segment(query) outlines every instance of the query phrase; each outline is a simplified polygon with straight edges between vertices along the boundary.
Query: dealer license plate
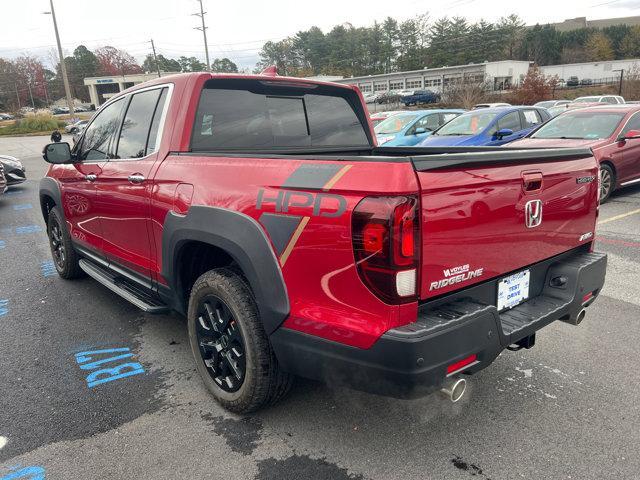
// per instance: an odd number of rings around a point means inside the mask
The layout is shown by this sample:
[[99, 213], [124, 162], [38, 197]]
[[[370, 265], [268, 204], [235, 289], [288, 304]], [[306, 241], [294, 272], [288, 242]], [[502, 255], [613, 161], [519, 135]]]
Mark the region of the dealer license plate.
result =
[[529, 296], [530, 272], [529, 270], [525, 270], [504, 278], [499, 281], [498, 285], [497, 308], [500, 311], [512, 308], [527, 300]]

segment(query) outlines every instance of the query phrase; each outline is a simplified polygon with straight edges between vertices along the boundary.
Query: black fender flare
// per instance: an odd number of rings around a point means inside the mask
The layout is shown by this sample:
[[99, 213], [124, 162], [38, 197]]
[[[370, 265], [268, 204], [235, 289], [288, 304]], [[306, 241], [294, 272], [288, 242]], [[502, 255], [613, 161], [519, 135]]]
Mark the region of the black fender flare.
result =
[[40, 205], [45, 224], [48, 222], [48, 213], [45, 208], [43, 200], [45, 196], [51, 197], [64, 217], [64, 208], [62, 202], [62, 198], [59, 183], [54, 179], [50, 177], [45, 177], [40, 180], [39, 187], [39, 197]]
[[[231, 256], [244, 273], [254, 294], [256, 302], [266, 333], [270, 335], [280, 326], [291, 311], [286, 287], [277, 258], [264, 231], [257, 221], [247, 215], [220, 207], [198, 206], [191, 206], [186, 216], [169, 211], [166, 215], [162, 235], [162, 274], [169, 284], [170, 289], [174, 292], [178, 292], [178, 261], [180, 249], [189, 241], [199, 241], [221, 249]], [[182, 309], [186, 312], [186, 305], [181, 305]]]

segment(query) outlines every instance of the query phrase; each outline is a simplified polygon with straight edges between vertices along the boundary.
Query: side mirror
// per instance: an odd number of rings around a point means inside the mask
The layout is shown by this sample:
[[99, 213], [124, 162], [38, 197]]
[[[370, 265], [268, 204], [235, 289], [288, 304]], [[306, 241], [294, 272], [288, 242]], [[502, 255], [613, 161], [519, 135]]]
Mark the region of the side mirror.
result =
[[622, 141], [630, 139], [636, 139], [640, 138], [640, 130], [629, 130], [626, 134], [622, 135], [618, 138], [618, 141]]
[[496, 132], [495, 135], [498, 139], [502, 139], [504, 137], [512, 135], [514, 133], [513, 130], [505, 128], [503, 129], [501, 129]]
[[71, 162], [72, 158], [70, 146], [67, 142], [59, 142], [55, 143], [51, 143], [45, 146], [43, 150], [43, 157], [46, 162], [54, 164], [63, 164]]
[[427, 132], [427, 129], [423, 127], [420, 127], [416, 128], [414, 133], [417, 134], [423, 134]]

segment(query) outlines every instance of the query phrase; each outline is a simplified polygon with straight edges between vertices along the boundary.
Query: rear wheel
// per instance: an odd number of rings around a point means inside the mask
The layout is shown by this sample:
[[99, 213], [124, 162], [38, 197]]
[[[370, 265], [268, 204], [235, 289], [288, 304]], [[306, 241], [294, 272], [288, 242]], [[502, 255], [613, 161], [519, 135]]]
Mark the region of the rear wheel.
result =
[[615, 185], [615, 175], [612, 168], [606, 164], [602, 164], [600, 167], [600, 200], [602, 204], [607, 201], [614, 189]]
[[47, 224], [47, 232], [54, 265], [60, 277], [67, 279], [76, 279], [85, 275], [79, 265], [79, 258], [77, 253], [73, 247], [64, 219], [57, 207], [53, 207], [49, 212]]
[[242, 277], [227, 269], [216, 269], [205, 273], [194, 284], [189, 300], [188, 319], [189, 338], [197, 369], [208, 389], [222, 406], [236, 413], [247, 413], [276, 402], [288, 392], [292, 383], [292, 376], [281, 371], [259, 317], [258, 311], [252, 294]]

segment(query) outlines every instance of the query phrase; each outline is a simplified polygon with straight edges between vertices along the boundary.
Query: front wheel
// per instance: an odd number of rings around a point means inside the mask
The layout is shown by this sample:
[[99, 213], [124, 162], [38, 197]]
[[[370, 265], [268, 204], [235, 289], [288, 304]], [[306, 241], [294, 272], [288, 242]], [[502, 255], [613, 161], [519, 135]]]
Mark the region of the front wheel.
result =
[[228, 269], [216, 269], [204, 273], [195, 283], [191, 292], [188, 310], [188, 330], [190, 343], [198, 371], [208, 389], [220, 404], [234, 413], [247, 413], [276, 402], [288, 392], [292, 383], [292, 376], [281, 371], [263, 327], [252, 293], [242, 277]]
[[79, 257], [72, 244], [71, 239], [62, 215], [56, 206], [49, 211], [47, 226], [47, 232], [54, 265], [60, 277], [67, 279], [73, 279], [81, 277], [85, 274], [80, 267], [79, 262]]
[[600, 202], [602, 203], [606, 202], [609, 198], [614, 189], [615, 185], [615, 175], [612, 168], [606, 164], [602, 164], [600, 167]]

